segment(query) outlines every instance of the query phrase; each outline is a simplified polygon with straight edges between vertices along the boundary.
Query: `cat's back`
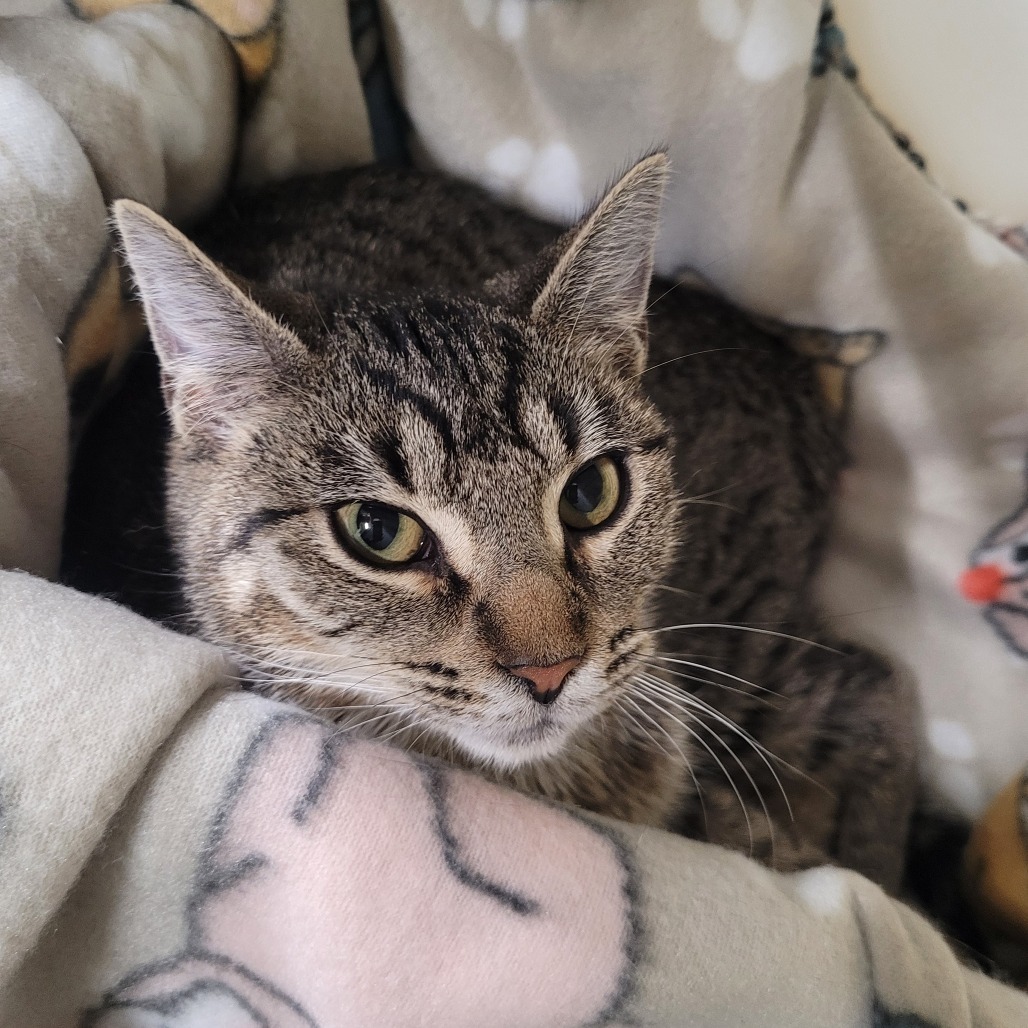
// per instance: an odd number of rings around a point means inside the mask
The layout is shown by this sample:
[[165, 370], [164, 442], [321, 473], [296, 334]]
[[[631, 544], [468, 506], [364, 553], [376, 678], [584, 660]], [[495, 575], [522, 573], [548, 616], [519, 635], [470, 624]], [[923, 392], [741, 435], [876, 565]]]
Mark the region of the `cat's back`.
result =
[[255, 282], [319, 297], [360, 293], [400, 292], [413, 289], [450, 292], [475, 290], [490, 276], [527, 262], [556, 237], [556, 230], [494, 200], [478, 188], [450, 178], [410, 169], [371, 167], [295, 179], [257, 192], [236, 194], [194, 235], [200, 247], [231, 270]]

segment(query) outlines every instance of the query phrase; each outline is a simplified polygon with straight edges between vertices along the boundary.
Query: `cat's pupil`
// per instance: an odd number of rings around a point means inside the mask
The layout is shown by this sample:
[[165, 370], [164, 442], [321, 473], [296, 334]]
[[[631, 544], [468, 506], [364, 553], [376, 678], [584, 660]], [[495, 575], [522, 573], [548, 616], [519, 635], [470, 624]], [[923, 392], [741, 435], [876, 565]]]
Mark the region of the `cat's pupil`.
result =
[[395, 509], [377, 504], [365, 503], [359, 509], [356, 519], [356, 529], [362, 541], [371, 549], [381, 551], [387, 549], [396, 538], [400, 525], [400, 513]]
[[564, 492], [564, 499], [571, 507], [583, 513], [590, 513], [597, 507], [603, 497], [604, 487], [604, 480], [602, 474], [595, 463], [587, 466], [566, 485]]
[[1028, 543], [1023, 543], [1015, 546], [1013, 553], [1013, 558], [1015, 562], [1022, 563], [1028, 561]]

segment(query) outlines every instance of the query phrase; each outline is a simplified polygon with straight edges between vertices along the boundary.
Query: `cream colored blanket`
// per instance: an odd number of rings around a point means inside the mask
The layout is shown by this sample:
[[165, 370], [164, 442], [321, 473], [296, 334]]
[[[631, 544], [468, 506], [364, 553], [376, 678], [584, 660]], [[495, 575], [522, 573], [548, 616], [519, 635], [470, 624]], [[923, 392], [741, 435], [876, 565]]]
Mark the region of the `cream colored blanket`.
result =
[[[373, 69], [374, 26], [353, 45], [342, 0], [138, 6], [129, 0], [0, 0], [0, 273], [0, 564], [25, 570], [0, 572], [0, 1024], [14, 1028], [81, 1026], [576, 1026], [583, 1025], [995, 1026], [1028, 1024], [1028, 999], [962, 967], [928, 923], [857, 876], [827, 868], [783, 877], [717, 849], [647, 830], [583, 819], [377, 745], [342, 740], [329, 726], [237, 689], [234, 671], [215, 650], [44, 580], [56, 572], [70, 424], [86, 414], [140, 332], [106, 234], [106, 203], [125, 194], [184, 221], [211, 205], [234, 173], [249, 181], [371, 159], [373, 137], [358, 68]], [[620, 163], [659, 140], [670, 141], [679, 170], [662, 246], [665, 271], [690, 266], [769, 314], [838, 327], [879, 326], [891, 333], [885, 355], [862, 372], [856, 396], [858, 458], [825, 593], [858, 633], [888, 644], [921, 671], [942, 742], [935, 782], [968, 809], [1024, 754], [1024, 677], [984, 618], [945, 596], [976, 538], [1018, 491], [1010, 473], [988, 463], [987, 417], [1021, 411], [1019, 330], [1028, 312], [1028, 271], [931, 191], [834, 72], [807, 81], [817, 10], [810, 2], [390, 0], [382, 4], [394, 73], [421, 153], [554, 216], [572, 217]]]

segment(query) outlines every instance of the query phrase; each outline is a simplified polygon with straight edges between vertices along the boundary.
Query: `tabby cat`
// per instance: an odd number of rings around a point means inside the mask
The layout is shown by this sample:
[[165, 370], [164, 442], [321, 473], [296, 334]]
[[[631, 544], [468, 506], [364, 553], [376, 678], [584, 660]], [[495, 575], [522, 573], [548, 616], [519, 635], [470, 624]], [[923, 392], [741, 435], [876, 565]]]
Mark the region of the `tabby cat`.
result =
[[835, 861], [896, 887], [914, 788], [912, 695], [878, 658], [827, 637], [807, 599], [844, 454], [838, 421], [819, 392], [816, 366], [714, 295], [650, 282], [667, 161], [658, 153], [634, 166], [580, 224], [562, 236], [466, 185], [416, 171], [371, 169], [297, 181], [229, 204], [192, 242], [138, 203], [119, 201], [114, 215], [147, 316], [170, 420], [166, 494], [168, 524], [192, 629], [237, 653], [249, 683], [397, 743], [466, 766], [514, 787], [633, 822], [662, 826], [742, 850], [781, 869]]

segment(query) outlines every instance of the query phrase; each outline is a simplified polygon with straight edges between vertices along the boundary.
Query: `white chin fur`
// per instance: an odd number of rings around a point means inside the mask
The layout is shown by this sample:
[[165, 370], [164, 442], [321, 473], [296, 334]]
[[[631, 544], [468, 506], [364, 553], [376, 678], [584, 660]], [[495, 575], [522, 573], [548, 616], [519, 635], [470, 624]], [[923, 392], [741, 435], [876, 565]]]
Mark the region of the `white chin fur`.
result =
[[531, 738], [527, 730], [525, 740], [520, 741], [515, 737], [504, 739], [459, 728], [452, 736], [455, 743], [476, 762], [504, 770], [514, 770], [524, 765], [556, 756], [566, 745], [570, 733], [567, 727], [553, 725], [544, 733]]

